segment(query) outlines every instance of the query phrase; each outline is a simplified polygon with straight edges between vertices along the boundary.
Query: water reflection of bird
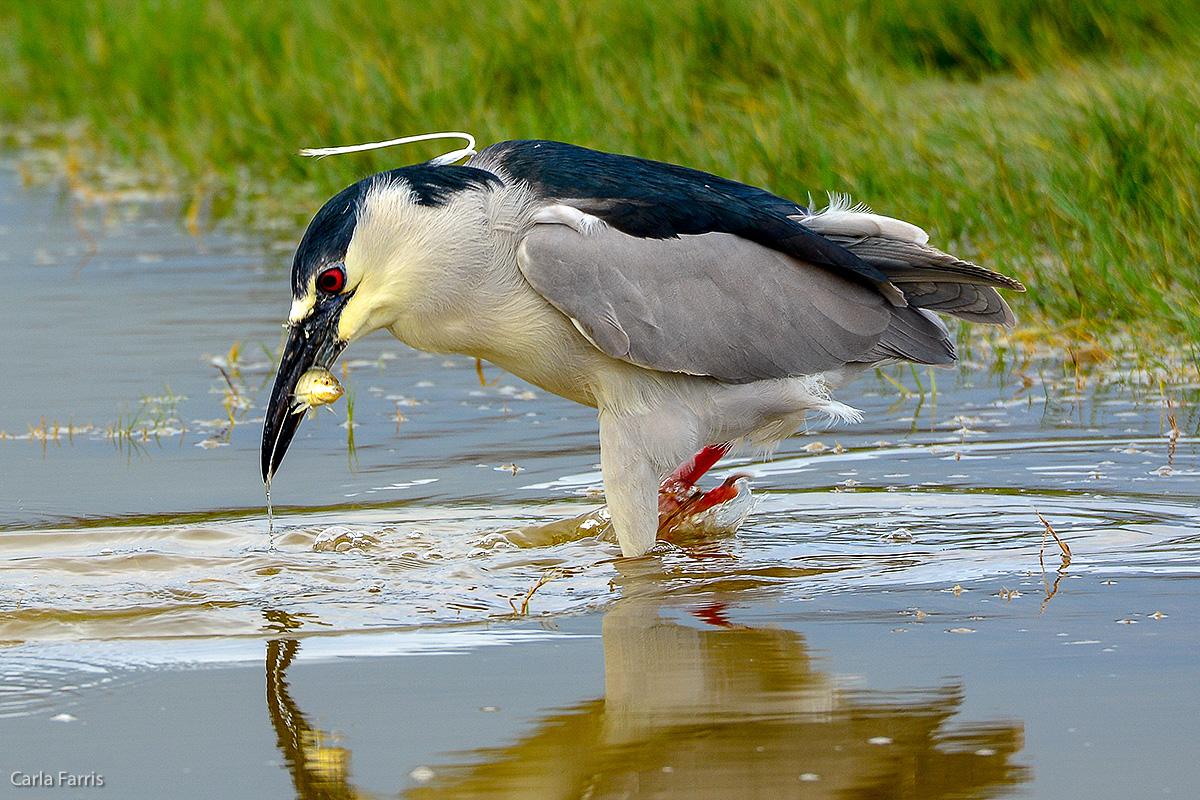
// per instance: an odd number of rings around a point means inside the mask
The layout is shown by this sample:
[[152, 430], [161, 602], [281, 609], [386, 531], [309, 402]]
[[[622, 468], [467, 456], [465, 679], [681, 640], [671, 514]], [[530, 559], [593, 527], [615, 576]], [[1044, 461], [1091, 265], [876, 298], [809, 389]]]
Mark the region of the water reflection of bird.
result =
[[[850, 688], [811, 657], [803, 635], [786, 629], [697, 621], [715, 618], [707, 607], [691, 623], [652, 586], [656, 577], [624, 575], [623, 596], [603, 618], [605, 697], [546, 713], [523, 738], [511, 744], [457, 755], [465, 763], [433, 765], [427, 781], [400, 794], [414, 800], [481, 798], [528, 799], [642, 797], [702, 799], [707, 798], [983, 798], [1003, 794], [1029, 779], [1028, 769], [1013, 762], [1024, 741], [1021, 723], [998, 721], [968, 726], [953, 724], [965, 696], [957, 683], [893, 693]], [[331, 781], [320, 752], [299, 745], [317, 736], [289, 696], [279, 642], [268, 648], [268, 697], [272, 719], [301, 799], [353, 796], [347, 773]]]
[[360, 795], [350, 781], [349, 751], [334, 742], [331, 735], [310, 725], [290, 694], [285, 673], [299, 649], [299, 642], [293, 638], [268, 641], [266, 664], [267, 692], [267, 706], [279, 747], [292, 777], [297, 796], [303, 800], [351, 800]]
[[830, 393], [875, 364], [899, 360], [938, 365], [956, 360], [951, 336], [934, 311], [982, 323], [1012, 324], [1013, 315], [994, 287], [1022, 290], [1020, 283], [927, 246], [927, 234], [912, 224], [835, 204], [819, 213], [760, 189], [690, 169], [546, 141], [517, 141], [488, 146], [461, 166], [438, 160], [370, 176], [338, 193], [315, 215], [298, 248], [293, 265], [289, 333], [267, 412], [262, 449], [262, 474], [269, 483], [302, 419], [289, 408], [297, 380], [312, 366], [328, 367], [348, 344], [381, 327], [415, 348], [483, 358], [555, 394], [598, 408], [602, 469], [609, 511], [624, 556], [649, 551], [663, 520], [688, 501], [694, 511], [722, 502], [735, 490], [728, 484], [695, 501], [694, 481], [738, 441], [767, 447], [799, 430], [807, 411], [854, 419], [856, 411], [830, 398]]

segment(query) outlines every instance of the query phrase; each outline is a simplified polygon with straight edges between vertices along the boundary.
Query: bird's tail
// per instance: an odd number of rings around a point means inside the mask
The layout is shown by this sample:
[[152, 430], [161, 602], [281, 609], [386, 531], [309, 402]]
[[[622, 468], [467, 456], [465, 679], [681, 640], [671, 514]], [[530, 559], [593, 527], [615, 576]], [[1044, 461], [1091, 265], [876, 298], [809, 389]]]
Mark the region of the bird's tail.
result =
[[955, 316], [969, 321], [1010, 326], [1015, 323], [1014, 314], [995, 288], [1024, 291], [1024, 286], [1019, 281], [949, 254], [928, 245], [928, 234], [920, 228], [907, 222], [871, 213], [863, 206], [849, 207], [849, 201], [841, 197], [833, 197], [829, 207], [819, 212], [793, 217], [800, 223], [843, 247], [886, 275], [902, 294], [910, 306]]

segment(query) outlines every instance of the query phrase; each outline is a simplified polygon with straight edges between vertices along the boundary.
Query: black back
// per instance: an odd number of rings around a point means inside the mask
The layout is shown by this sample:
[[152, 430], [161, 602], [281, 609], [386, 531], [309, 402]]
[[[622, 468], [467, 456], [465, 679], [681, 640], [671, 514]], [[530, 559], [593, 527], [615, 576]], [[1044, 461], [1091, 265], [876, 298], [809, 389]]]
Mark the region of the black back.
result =
[[877, 284], [889, 281], [885, 275], [841, 246], [812, 231], [788, 216], [808, 213], [806, 207], [758, 188], [686, 167], [629, 156], [612, 154], [552, 141], [524, 140], [499, 143], [485, 149], [479, 156], [496, 158], [514, 179], [526, 181], [547, 198], [566, 201], [627, 234], [648, 238], [672, 238], [680, 235], [719, 232], [730, 233], [857, 279]]

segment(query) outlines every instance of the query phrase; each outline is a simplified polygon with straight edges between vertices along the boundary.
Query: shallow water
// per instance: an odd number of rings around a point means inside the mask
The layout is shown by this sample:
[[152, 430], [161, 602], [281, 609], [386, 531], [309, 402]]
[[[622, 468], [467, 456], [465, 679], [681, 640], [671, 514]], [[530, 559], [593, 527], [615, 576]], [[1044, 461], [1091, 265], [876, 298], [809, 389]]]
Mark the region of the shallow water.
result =
[[[1195, 510], [1200, 487], [1195, 387], [1172, 386], [1170, 414], [1151, 370], [1099, 365], [1077, 373], [1052, 355], [1031, 360], [967, 342], [960, 371], [895, 369], [863, 379], [839, 396], [867, 414], [860, 426], [814, 429], [785, 443], [768, 463], [735, 457], [715, 477], [752, 469], [757, 506], [737, 535], [693, 534], [656, 557], [623, 562], [607, 540], [530, 528], [584, 514], [599, 506], [595, 415], [485, 365], [483, 385], [470, 358], [418, 355], [381, 334], [353, 347], [342, 381], [354, 403], [354, 449], [347, 447], [346, 398], [304, 423], [272, 487], [277, 533], [272, 551], [256, 450], [286, 300], [288, 253], [215, 233], [192, 239], [177, 228], [171, 208], [78, 205], [53, 193], [21, 191], [13, 172], [0, 169], [0, 263], [11, 297], [0, 344], [14, 362], [0, 418], [3, 488], [0, 510], [0, 735], [0, 796], [48, 796], [73, 782], [72, 797], [484, 797], [1196, 797], [1200, 720], [1200, 521]], [[1040, 512], [1072, 550], [1068, 563], [1036, 514]]]

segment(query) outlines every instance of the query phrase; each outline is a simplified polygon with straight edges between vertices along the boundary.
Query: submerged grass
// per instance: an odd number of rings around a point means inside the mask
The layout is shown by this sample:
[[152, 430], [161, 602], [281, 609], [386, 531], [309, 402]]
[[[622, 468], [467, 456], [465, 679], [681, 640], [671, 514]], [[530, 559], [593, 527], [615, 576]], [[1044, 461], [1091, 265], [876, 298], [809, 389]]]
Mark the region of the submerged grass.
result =
[[429, 157], [436, 144], [312, 162], [291, 155], [299, 146], [354, 143], [431, 130], [469, 129], [485, 143], [510, 138], [546, 137], [682, 163], [756, 183], [797, 199], [845, 191], [879, 211], [917, 221], [948, 248], [1023, 279], [1032, 292], [1015, 302], [1025, 318], [1088, 335], [1116, 330], [1194, 337], [1200, 332], [1200, 232], [1200, 6], [1155, 0], [1011, 0], [818, 0], [803, 4], [709, 0], [558, 2], [435, 0], [302, 0], [286, 4], [111, 0], [33, 3], [0, 0], [0, 118], [15, 146], [51, 145], [80, 181], [98, 183], [119, 166], [177, 187], [189, 226], [202, 216], [234, 215], [293, 235], [324, 198], [366, 173]]

